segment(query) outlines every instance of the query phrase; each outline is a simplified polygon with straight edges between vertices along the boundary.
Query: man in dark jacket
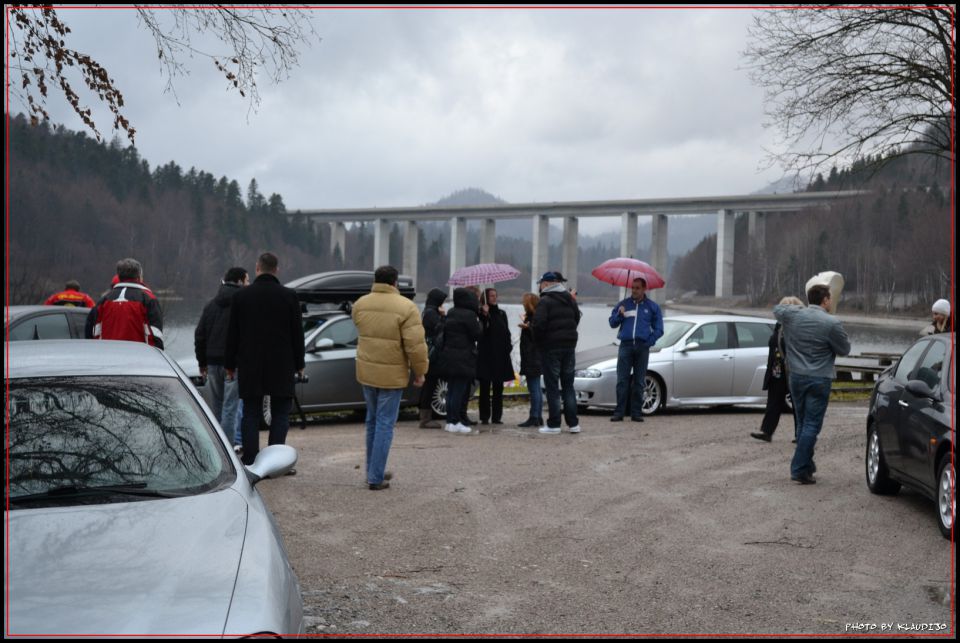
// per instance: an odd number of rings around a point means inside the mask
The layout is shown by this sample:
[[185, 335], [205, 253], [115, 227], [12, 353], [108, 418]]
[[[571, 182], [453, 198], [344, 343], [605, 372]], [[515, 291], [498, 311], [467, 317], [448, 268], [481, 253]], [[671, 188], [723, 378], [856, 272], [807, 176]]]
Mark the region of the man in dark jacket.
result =
[[[435, 288], [428, 293], [427, 301], [421, 316], [426, 340], [430, 354], [436, 359], [439, 355], [439, 347], [433, 346], [437, 343], [444, 321], [445, 313], [443, 306], [448, 294], [441, 289]], [[432, 419], [431, 405], [439, 377], [437, 365], [431, 362], [421, 394], [419, 402], [420, 419], [419, 428], [441, 428], [440, 423]]]
[[143, 282], [143, 273], [141, 263], [131, 257], [119, 261], [116, 268], [117, 272], [116, 281], [111, 288], [90, 311], [86, 319], [85, 338], [92, 339], [119, 340], [141, 342], [163, 349], [163, 316], [159, 302], [152, 292]]
[[195, 331], [195, 353], [201, 375], [206, 377], [213, 399], [213, 411], [228, 439], [238, 448], [241, 443], [238, 427], [238, 419], [239, 393], [236, 379], [227, 379], [224, 366], [231, 308], [234, 294], [249, 283], [248, 271], [241, 267], [232, 267], [225, 273], [217, 295], [207, 303]]
[[503, 398], [504, 382], [515, 378], [511, 356], [512, 340], [506, 313], [497, 306], [498, 296], [496, 289], [488, 288], [485, 292], [486, 303], [480, 307], [480, 320], [483, 332], [478, 344], [477, 377], [480, 383], [479, 411], [481, 424], [502, 424]]
[[282, 286], [278, 278], [278, 259], [271, 253], [264, 253], [257, 260], [255, 282], [234, 294], [227, 339], [225, 362], [228, 380], [239, 376], [239, 392], [244, 407], [241, 425], [244, 464], [252, 464], [259, 451], [259, 427], [264, 395], [271, 397], [271, 424], [268, 444], [284, 444], [289, 424], [289, 414], [295, 392], [295, 380], [297, 373], [301, 375], [305, 366], [304, 337], [300, 304], [294, 291]]
[[578, 325], [582, 314], [573, 296], [563, 285], [566, 280], [559, 271], [551, 271], [543, 274], [539, 282], [541, 298], [534, 315], [533, 334], [537, 345], [540, 350], [549, 414], [546, 426], [539, 429], [540, 434], [557, 434], [561, 433], [561, 392], [562, 388], [562, 412], [571, 433], [580, 433], [577, 412], [576, 393], [574, 389], [575, 355], [578, 338]]

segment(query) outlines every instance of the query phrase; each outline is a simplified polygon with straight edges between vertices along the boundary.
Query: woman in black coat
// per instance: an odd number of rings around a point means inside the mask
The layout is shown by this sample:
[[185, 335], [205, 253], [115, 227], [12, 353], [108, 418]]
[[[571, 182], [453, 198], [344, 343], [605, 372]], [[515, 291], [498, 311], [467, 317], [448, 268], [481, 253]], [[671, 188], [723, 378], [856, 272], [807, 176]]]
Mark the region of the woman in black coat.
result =
[[535, 311], [540, 298], [536, 294], [529, 292], [524, 294], [523, 299], [524, 314], [519, 325], [521, 329], [520, 342], [520, 373], [525, 376], [530, 399], [530, 409], [529, 418], [518, 426], [522, 427], [543, 427], [542, 412], [543, 399], [541, 383], [542, 369], [540, 352], [533, 339], [532, 325]]
[[[479, 355], [477, 366], [477, 377], [480, 383], [480, 395], [479, 404], [481, 425], [491, 421], [495, 424], [502, 424], [504, 382], [513, 380], [515, 376], [511, 357], [512, 339], [506, 313], [497, 306], [498, 297], [496, 289], [490, 287], [485, 291], [486, 303], [480, 309], [480, 320], [483, 331], [478, 347]], [[492, 392], [492, 410], [491, 407], [491, 388]]]
[[[788, 406], [786, 399], [789, 392], [782, 326], [778, 321], [769, 341], [768, 360], [764, 377], [763, 390], [767, 390], [768, 394], [765, 413], [762, 422], [760, 432], [752, 432], [751, 436], [760, 440], [770, 442], [779, 422], [781, 414], [789, 411], [794, 418], [795, 443], [797, 430], [795, 412], [792, 406]], [[779, 304], [789, 304], [802, 305], [801, 301], [795, 297], [784, 297]]]
[[477, 362], [477, 351], [476, 342], [481, 337], [482, 331], [478, 318], [479, 302], [476, 296], [470, 290], [458, 287], [454, 292], [454, 307], [447, 313], [443, 331], [444, 335], [442, 348], [439, 361], [439, 372], [448, 382], [447, 403], [447, 423], [445, 430], [452, 433], [469, 433], [470, 429], [464, 425], [465, 415], [464, 408], [470, 385], [476, 374]]
[[[422, 321], [424, 328], [426, 341], [429, 349], [435, 343], [443, 326], [445, 315], [443, 305], [447, 297], [447, 293], [435, 287], [428, 293], [426, 305], [422, 313]], [[420, 420], [419, 428], [441, 428], [440, 424], [432, 420], [432, 414], [431, 405], [439, 377], [439, 370], [436, 364], [431, 363], [421, 393], [419, 403]]]

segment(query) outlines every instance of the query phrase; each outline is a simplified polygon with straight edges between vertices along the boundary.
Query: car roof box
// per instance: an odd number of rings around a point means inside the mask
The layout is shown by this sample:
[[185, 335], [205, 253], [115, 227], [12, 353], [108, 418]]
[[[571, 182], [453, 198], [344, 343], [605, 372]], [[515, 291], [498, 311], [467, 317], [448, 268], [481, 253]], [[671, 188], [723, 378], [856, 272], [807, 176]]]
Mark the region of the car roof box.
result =
[[[365, 295], [370, 293], [374, 279], [374, 271], [333, 271], [308, 275], [289, 282], [286, 286], [295, 290], [300, 301], [304, 303], [321, 304], [339, 304], [343, 302], [353, 302]], [[402, 295], [412, 300], [416, 293], [412, 278], [401, 274], [398, 279], [398, 289]]]

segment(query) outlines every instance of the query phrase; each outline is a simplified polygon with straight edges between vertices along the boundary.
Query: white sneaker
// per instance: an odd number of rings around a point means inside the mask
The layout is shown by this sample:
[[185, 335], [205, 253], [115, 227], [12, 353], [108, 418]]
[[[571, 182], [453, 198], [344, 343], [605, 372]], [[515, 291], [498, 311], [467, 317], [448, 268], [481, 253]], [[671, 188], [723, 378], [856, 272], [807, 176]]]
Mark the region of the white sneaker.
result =
[[569, 432], [572, 434], [580, 433], [581, 429], [579, 425], [572, 427], [569, 428]]
[[538, 429], [538, 432], [542, 434], [560, 434], [562, 430], [558, 427], [556, 428], [552, 428], [545, 426]]
[[459, 422], [455, 427], [457, 431], [462, 434], [468, 434], [472, 433], [472, 429], [466, 426]]
[[444, 429], [447, 432], [455, 433], [459, 433], [459, 431], [457, 427], [458, 425], [450, 423], [447, 423]]

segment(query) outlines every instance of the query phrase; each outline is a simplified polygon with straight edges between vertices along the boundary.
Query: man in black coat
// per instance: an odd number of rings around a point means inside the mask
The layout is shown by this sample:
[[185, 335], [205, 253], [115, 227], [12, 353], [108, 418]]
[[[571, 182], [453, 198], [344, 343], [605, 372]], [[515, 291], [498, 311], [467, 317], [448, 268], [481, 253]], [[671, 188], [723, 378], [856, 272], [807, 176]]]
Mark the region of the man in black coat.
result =
[[261, 255], [257, 263], [254, 283], [234, 295], [227, 341], [225, 362], [228, 378], [239, 377], [239, 392], [244, 405], [241, 429], [243, 441], [243, 464], [252, 464], [259, 451], [259, 425], [264, 395], [271, 397], [271, 424], [268, 444], [284, 444], [289, 424], [289, 414], [295, 393], [295, 378], [305, 368], [304, 337], [300, 304], [294, 291], [281, 285], [277, 277], [278, 261], [276, 256], [269, 252]]
[[[504, 382], [515, 378], [511, 356], [512, 340], [506, 313], [497, 306], [498, 296], [496, 289], [488, 288], [485, 292], [486, 303], [480, 307], [480, 320], [483, 330], [478, 346], [477, 377], [480, 383], [479, 411], [481, 424], [486, 424], [490, 421], [495, 424], [502, 424], [503, 394]], [[491, 408], [491, 388], [492, 392], [492, 411]]]
[[238, 423], [239, 394], [236, 379], [227, 379], [224, 363], [233, 296], [240, 288], [249, 284], [248, 270], [241, 267], [232, 267], [225, 273], [217, 295], [207, 303], [195, 330], [195, 352], [201, 375], [206, 377], [213, 399], [213, 410], [222, 428], [232, 445], [241, 445]]
[[533, 336], [540, 351], [549, 412], [547, 426], [539, 428], [539, 433], [558, 435], [561, 431], [561, 419], [565, 417], [570, 433], [579, 433], [576, 393], [574, 389], [575, 353], [578, 340], [578, 325], [582, 314], [572, 294], [562, 284], [566, 281], [560, 272], [551, 271], [543, 274], [539, 282], [541, 291], [540, 301], [535, 311], [533, 325]]
[[[426, 304], [422, 313], [421, 317], [425, 332], [425, 338], [429, 348], [435, 360], [439, 355], [439, 350], [432, 348], [437, 340], [444, 323], [445, 313], [443, 305], [447, 297], [447, 293], [435, 287], [428, 294]], [[439, 378], [439, 370], [436, 364], [431, 363], [419, 400], [420, 428], [441, 428], [440, 423], [433, 420], [431, 404]]]

